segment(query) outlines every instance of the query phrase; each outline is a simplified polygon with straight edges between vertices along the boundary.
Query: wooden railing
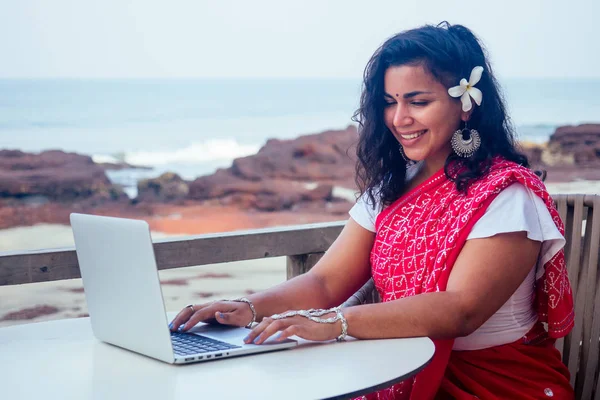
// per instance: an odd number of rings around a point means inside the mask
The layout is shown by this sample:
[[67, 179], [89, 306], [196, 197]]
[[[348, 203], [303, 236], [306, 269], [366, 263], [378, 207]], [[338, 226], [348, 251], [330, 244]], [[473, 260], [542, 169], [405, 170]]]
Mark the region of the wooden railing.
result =
[[[159, 270], [219, 263], [274, 257], [287, 256], [287, 279], [299, 275], [309, 270], [322, 256], [341, 232], [346, 221], [282, 227], [163, 239], [154, 241], [154, 251]], [[75, 248], [57, 248], [26, 251], [8, 252], [0, 252], [0, 286], [81, 278]], [[576, 208], [575, 222], [584, 222], [587, 216], [582, 216], [582, 207], [593, 207], [599, 196], [554, 195], [558, 209], [565, 223], [567, 240], [571, 239], [574, 198], [579, 197], [580, 206]], [[573, 234], [572, 242], [581, 242], [581, 237]], [[568, 260], [572, 270], [578, 263], [574, 260]], [[567, 245], [567, 260], [570, 253]]]
[[[336, 222], [234, 232], [158, 240], [154, 242], [154, 251], [159, 270], [270, 257], [287, 256], [287, 275], [288, 279], [308, 271], [320, 258], [338, 236], [346, 221]], [[52, 281], [77, 278], [81, 278], [75, 248], [62, 248], [28, 251], [0, 253], [0, 286]]]

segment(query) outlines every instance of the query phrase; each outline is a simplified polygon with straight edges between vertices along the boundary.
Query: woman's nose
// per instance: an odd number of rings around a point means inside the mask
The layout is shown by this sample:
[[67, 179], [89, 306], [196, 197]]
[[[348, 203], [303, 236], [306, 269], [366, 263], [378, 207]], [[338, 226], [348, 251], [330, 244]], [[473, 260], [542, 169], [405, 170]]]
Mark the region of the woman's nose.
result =
[[398, 103], [396, 107], [393, 119], [393, 125], [396, 127], [400, 127], [410, 125], [412, 124], [412, 117], [410, 116], [406, 107], [399, 103]]

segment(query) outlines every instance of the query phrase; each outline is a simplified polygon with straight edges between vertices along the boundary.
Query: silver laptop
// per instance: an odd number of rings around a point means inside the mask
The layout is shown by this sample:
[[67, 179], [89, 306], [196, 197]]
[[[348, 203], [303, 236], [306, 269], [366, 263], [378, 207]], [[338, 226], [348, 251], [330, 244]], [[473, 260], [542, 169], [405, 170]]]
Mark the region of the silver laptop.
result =
[[296, 341], [290, 339], [280, 342], [268, 341], [261, 345], [245, 344], [242, 339], [249, 333], [249, 329], [218, 325], [200, 324], [186, 333], [170, 333], [149, 228], [145, 221], [78, 214], [72, 213], [70, 217], [93, 333], [99, 340], [169, 363], [179, 364], [205, 361], [289, 348], [297, 345]]

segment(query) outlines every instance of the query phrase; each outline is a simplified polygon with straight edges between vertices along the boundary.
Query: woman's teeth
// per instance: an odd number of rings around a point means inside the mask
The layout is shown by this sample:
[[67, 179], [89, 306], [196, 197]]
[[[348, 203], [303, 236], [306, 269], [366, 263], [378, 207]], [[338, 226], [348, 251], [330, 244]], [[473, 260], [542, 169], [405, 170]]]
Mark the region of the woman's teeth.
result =
[[424, 134], [427, 130], [423, 130], [409, 135], [400, 135], [402, 138], [407, 140], [414, 139]]

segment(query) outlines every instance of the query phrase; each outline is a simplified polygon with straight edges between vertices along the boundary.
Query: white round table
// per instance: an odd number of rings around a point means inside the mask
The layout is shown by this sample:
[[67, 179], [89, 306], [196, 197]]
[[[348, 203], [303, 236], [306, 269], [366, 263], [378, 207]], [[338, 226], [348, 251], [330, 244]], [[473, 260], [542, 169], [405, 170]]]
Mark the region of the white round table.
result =
[[30, 324], [0, 328], [0, 391], [2, 399], [129, 399], [300, 399], [347, 398], [364, 394], [389, 386], [413, 375], [422, 369], [433, 358], [434, 346], [429, 338], [373, 340], [352, 340], [341, 343], [319, 343], [303, 341], [293, 349], [187, 365], [171, 365], [100, 342], [93, 335], [88, 317]]

